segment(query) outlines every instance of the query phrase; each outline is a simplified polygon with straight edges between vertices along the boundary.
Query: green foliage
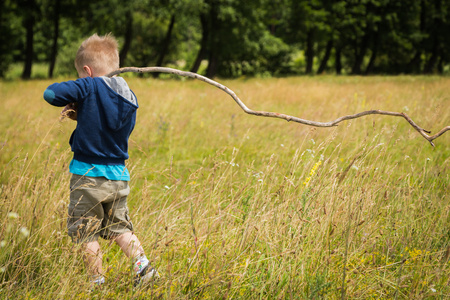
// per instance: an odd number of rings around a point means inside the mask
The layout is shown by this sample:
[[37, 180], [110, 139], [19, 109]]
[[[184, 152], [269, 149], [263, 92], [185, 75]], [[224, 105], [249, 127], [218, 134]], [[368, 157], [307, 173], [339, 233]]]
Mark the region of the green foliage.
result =
[[[450, 4], [445, 0], [399, 1], [377, 0], [349, 1], [311, 0], [252, 0], [248, 1], [226, 0], [185, 0], [181, 1], [141, 0], [113, 1], [63, 0], [23, 0], [19, 1], [0, 1], [0, 78], [13, 77], [8, 71], [10, 65], [31, 59], [36, 63], [47, 63], [52, 60], [55, 24], [59, 24], [57, 43], [56, 75], [74, 74], [68, 67], [71, 54], [79, 41], [94, 33], [103, 34], [111, 32], [119, 39], [125, 66], [152, 66], [162, 59], [162, 65], [175, 67], [188, 70], [205, 60], [200, 71], [205, 70], [207, 76], [237, 77], [242, 76], [257, 76], [264, 77], [321, 72], [363, 74], [446, 73], [450, 63], [450, 39], [447, 33], [450, 28]], [[26, 38], [25, 24], [31, 15], [34, 19], [33, 53], [25, 52]], [[175, 21], [170, 36], [168, 32], [172, 17]], [[298, 60], [299, 52], [305, 60]], [[60, 6], [60, 12], [55, 8], [58, 2]]]
[[16, 17], [19, 7], [15, 1], [1, 1], [0, 4], [0, 78], [5, 77], [10, 66], [19, 56], [20, 58], [21, 39], [24, 35], [24, 31], [21, 25], [21, 19]]

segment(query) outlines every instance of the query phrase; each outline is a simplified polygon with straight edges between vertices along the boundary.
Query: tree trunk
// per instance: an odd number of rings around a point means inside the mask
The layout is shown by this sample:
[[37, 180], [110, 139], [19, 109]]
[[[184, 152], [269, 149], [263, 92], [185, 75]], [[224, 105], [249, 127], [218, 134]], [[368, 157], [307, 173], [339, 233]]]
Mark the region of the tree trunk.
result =
[[436, 64], [438, 60], [439, 56], [439, 49], [438, 42], [438, 38], [436, 35], [434, 38], [432, 51], [430, 59], [427, 62], [424, 68], [424, 73], [426, 74], [430, 74], [434, 72], [435, 70]]
[[208, 63], [207, 71], [205, 76], [209, 78], [213, 78], [217, 73], [218, 63], [218, 59], [214, 51], [211, 51], [209, 56]]
[[33, 0], [28, 0], [26, 7], [26, 16], [24, 21], [24, 25], [26, 32], [25, 58], [24, 67], [22, 75], [22, 79], [30, 79], [31, 75], [33, 59], [34, 51], [33, 47], [34, 33], [35, 16], [34, 14], [35, 4]]
[[218, 56], [220, 44], [220, 38], [218, 35], [220, 24], [218, 21], [218, 13], [216, 5], [212, 4], [210, 10], [210, 20], [209, 43], [210, 43], [209, 47], [209, 51], [208, 64], [206, 72], [206, 77], [213, 78], [217, 73], [218, 66], [219, 62]]
[[312, 29], [307, 32], [307, 37], [306, 46], [307, 46], [305, 55], [306, 57], [306, 68], [305, 73], [307, 74], [311, 74], [313, 70], [314, 51], [313, 46], [314, 48], [314, 33], [313, 29]]
[[422, 53], [419, 49], [409, 63], [407, 64], [406, 68], [406, 72], [409, 73], [420, 73], [421, 69], [421, 57]]
[[[175, 13], [174, 13], [171, 18], [169, 26], [165, 36], [160, 54], [157, 61], [156, 66], [162, 66], [165, 57], [168, 52], [169, 47], [175, 21]], [[156, 78], [158, 77], [160, 73], [153, 73], [153, 77]]]
[[5, 9], [5, 0], [0, 0], [0, 32], [2, 32], [2, 34], [0, 37], [0, 78], [3, 78], [5, 75], [6, 67], [8, 63], [4, 63], [5, 61], [6, 52], [7, 46], [6, 44], [8, 39], [6, 35], [3, 31], [4, 27], [3, 22], [4, 24], [3, 16]]
[[378, 51], [378, 39], [379, 35], [378, 31], [374, 33], [373, 45], [372, 54], [370, 58], [369, 62], [364, 73], [366, 75], [367, 75], [373, 72], [375, 61], [377, 57]]
[[443, 56], [440, 56], [439, 61], [437, 67], [437, 69], [438, 73], [442, 75], [444, 70], [444, 61], [442, 57]]
[[337, 76], [342, 74], [342, 69], [341, 52], [341, 47], [336, 47], [335, 50], [336, 51], [335, 56], [335, 68]]
[[126, 58], [128, 53], [131, 46], [133, 35], [133, 14], [130, 10], [127, 13], [127, 20], [125, 33], [124, 40], [124, 44], [119, 54], [120, 66], [124, 66], [125, 64]]
[[[423, 47], [423, 43], [422, 41], [415, 45], [417, 49], [416, 53], [406, 66], [406, 71], [409, 73], [420, 73], [421, 71], [421, 65], [422, 61], [421, 59]], [[425, 29], [426, 23], [427, 6], [426, 5], [425, 0], [421, 0], [420, 13], [420, 18], [419, 33], [423, 33]]]
[[190, 71], [194, 73], [197, 73], [202, 61], [204, 58], [206, 53], [208, 41], [209, 34], [209, 30], [207, 22], [207, 19], [205, 14], [201, 14], [200, 17], [201, 24], [202, 30], [202, 36], [200, 48], [195, 61]]
[[362, 41], [361, 42], [361, 48], [360, 46], [359, 50], [356, 42], [355, 51], [355, 60], [352, 69], [352, 74], [357, 75], [361, 74], [361, 66], [368, 47], [369, 34], [366, 33], [363, 37]]
[[[440, 53], [440, 34], [442, 26], [442, 20], [440, 16], [436, 14], [433, 18], [433, 24], [432, 35], [433, 43], [431, 55], [430, 59], [427, 62], [424, 69], [424, 73], [427, 74], [433, 73], [435, 71], [436, 65], [439, 59]], [[441, 12], [442, 8], [441, 2], [440, 0], [436, 0], [435, 3], [435, 9], [437, 12]]]
[[48, 76], [49, 78], [53, 78], [54, 70], [56, 63], [57, 54], [58, 46], [59, 30], [60, 14], [60, 10], [61, 0], [55, 0], [54, 4], [55, 4], [53, 21], [54, 21], [54, 29], [52, 46], [50, 58], [49, 71]]
[[327, 66], [328, 61], [330, 57], [332, 48], [333, 46], [333, 41], [331, 38], [327, 43], [325, 53], [323, 58], [318, 69], [317, 74], [322, 74], [325, 70]]

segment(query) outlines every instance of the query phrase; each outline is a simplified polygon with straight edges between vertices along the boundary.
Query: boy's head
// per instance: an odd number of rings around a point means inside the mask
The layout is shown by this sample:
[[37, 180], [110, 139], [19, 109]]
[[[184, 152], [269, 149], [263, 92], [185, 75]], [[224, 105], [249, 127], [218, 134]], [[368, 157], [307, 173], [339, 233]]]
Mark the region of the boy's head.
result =
[[119, 68], [119, 57], [117, 40], [110, 34], [103, 36], [99, 36], [94, 34], [82, 42], [82, 43], [77, 52], [75, 60], [75, 66], [80, 78], [102, 76]]

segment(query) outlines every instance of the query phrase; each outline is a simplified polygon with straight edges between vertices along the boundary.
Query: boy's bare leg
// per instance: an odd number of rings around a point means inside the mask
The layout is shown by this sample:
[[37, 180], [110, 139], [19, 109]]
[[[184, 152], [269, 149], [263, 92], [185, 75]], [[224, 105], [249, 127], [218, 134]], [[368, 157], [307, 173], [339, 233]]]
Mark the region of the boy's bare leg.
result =
[[94, 276], [103, 274], [102, 273], [102, 255], [98, 241], [93, 241], [84, 244], [84, 258], [86, 266], [88, 270], [88, 274]]
[[127, 232], [120, 235], [115, 238], [115, 241], [125, 254], [126, 256], [130, 258], [134, 258], [140, 255], [144, 255], [144, 250], [141, 244], [136, 235], [132, 232]]
[[133, 268], [136, 273], [135, 286], [141, 284], [159, 276], [158, 272], [153, 268], [151, 266], [145, 254], [142, 246], [136, 235], [132, 232], [127, 232], [120, 235], [115, 238], [115, 241], [123, 251], [127, 257], [134, 259]]

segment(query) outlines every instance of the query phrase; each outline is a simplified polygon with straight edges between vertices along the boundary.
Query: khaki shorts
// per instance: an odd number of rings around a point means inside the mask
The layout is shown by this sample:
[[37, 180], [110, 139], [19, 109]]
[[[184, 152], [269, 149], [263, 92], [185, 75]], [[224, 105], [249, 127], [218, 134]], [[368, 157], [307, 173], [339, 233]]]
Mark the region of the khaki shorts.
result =
[[90, 177], [77, 175], [73, 174], [70, 183], [70, 200], [68, 212], [69, 213], [67, 225], [69, 235], [75, 243], [96, 241], [99, 237], [110, 239], [124, 233], [133, 231], [133, 227], [128, 215], [127, 198], [130, 191], [127, 181], [112, 181], [102, 177]]

